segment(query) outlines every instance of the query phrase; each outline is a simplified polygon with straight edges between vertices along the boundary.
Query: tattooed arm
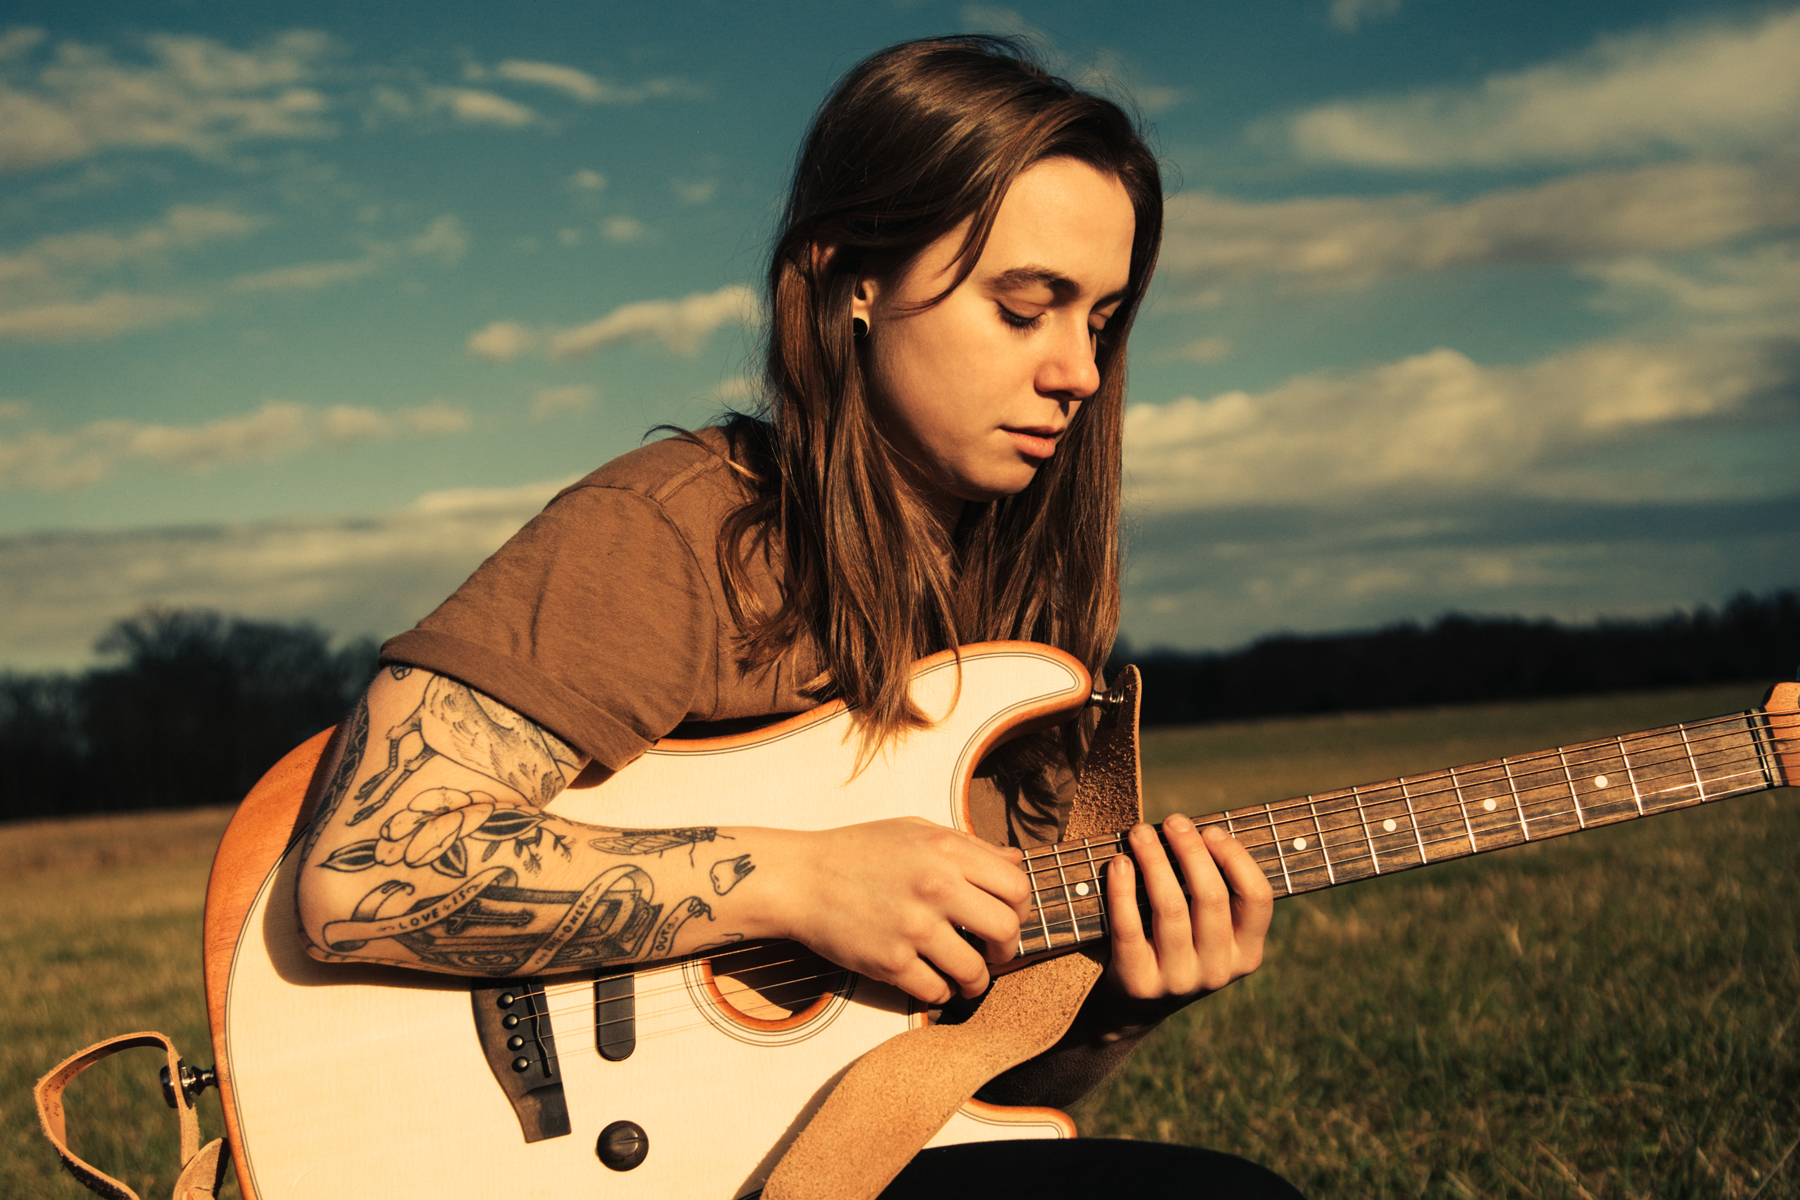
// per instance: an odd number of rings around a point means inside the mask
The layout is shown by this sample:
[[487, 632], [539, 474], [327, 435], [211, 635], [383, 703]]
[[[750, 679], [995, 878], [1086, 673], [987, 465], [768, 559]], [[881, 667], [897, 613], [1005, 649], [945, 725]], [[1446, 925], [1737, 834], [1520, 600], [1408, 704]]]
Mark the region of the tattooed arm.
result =
[[[372, 961], [459, 974], [526, 975], [669, 957], [748, 938], [793, 937], [842, 965], [897, 985], [926, 1002], [943, 1002], [955, 989], [977, 996], [987, 985], [987, 963], [1009, 958], [1028, 893], [1017, 852], [993, 848], [964, 833], [915, 819], [884, 821], [813, 833], [748, 827], [630, 830], [582, 824], [543, 811], [586, 765], [582, 756], [530, 720], [454, 679], [405, 667], [384, 668], [348, 722], [306, 845], [298, 887], [300, 919], [314, 957], [329, 961]], [[959, 935], [960, 926], [986, 942], [987, 958]]]

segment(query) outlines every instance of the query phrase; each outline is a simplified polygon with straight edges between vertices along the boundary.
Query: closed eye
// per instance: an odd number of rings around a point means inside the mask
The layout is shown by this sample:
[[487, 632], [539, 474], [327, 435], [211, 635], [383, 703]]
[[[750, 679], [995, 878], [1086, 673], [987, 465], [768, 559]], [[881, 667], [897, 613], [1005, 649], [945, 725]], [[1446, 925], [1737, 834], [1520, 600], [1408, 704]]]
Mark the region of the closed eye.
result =
[[1034, 329], [1041, 324], [1043, 314], [1028, 316], [1012, 311], [1003, 304], [998, 304], [997, 308], [1000, 316], [1004, 323], [1015, 329], [1024, 330]]

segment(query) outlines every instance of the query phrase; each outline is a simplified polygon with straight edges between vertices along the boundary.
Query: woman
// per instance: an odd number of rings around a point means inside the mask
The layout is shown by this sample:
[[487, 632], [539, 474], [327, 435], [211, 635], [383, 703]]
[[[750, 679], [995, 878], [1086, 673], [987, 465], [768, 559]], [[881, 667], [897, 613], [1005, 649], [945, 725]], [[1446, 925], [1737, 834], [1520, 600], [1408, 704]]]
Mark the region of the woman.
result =
[[[818, 113], [802, 154], [770, 271], [766, 412], [626, 454], [566, 491], [418, 627], [384, 646], [384, 669], [350, 722], [298, 884], [302, 922], [316, 954], [467, 973], [536, 973], [692, 952], [722, 941], [786, 937], [932, 1005], [980, 995], [1015, 943], [1029, 894], [1018, 847], [1054, 840], [1079, 739], [1044, 734], [1010, 743], [985, 763], [970, 801], [982, 839], [917, 820], [873, 821], [820, 832], [725, 826], [659, 831], [659, 845], [729, 843], [729, 856], [638, 853], [632, 832], [579, 825], [537, 811], [582, 771], [619, 771], [660, 736], [715, 731], [841, 699], [854, 705], [866, 752], [924, 722], [906, 697], [909, 664], [926, 654], [974, 641], [1019, 637], [1062, 647], [1097, 672], [1116, 633], [1120, 434], [1126, 334], [1147, 287], [1161, 233], [1161, 190], [1155, 161], [1119, 108], [1045, 75], [1008, 42], [962, 37], [894, 46], [854, 68]], [[1166, 1013], [1256, 968], [1270, 911], [1269, 885], [1237, 842], [1171, 817], [1172, 864], [1147, 826], [1108, 870], [1116, 919], [1111, 967], [1064, 1044], [996, 1081], [993, 1097], [1061, 1104], [1093, 1085]], [[381, 920], [438, 893], [516, 829], [512, 853], [527, 887], [573, 896], [634, 871], [661, 897], [705, 897], [706, 917], [561, 944], [551, 922], [519, 931], [504, 954], [459, 959], [452, 937], [334, 939], [336, 922]], [[971, 1181], [971, 1150], [924, 1153], [896, 1184], [943, 1192], [932, 1169]], [[1114, 1183], [1121, 1152], [1143, 1173], [1160, 1148], [1073, 1142]], [[1140, 869], [1157, 917], [1146, 934], [1130, 901]], [[1211, 1168], [1256, 1170], [1220, 1155]], [[1043, 1172], [1068, 1184], [1069, 1162]], [[1190, 914], [1176, 871], [1198, 899]]]

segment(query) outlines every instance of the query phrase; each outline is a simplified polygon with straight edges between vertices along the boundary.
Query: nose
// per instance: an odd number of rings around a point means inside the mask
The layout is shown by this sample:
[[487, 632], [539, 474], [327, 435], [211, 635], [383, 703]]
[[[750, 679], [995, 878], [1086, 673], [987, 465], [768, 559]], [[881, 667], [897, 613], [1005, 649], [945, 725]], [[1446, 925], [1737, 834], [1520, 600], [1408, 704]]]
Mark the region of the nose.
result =
[[1038, 391], [1062, 401], [1080, 402], [1093, 395], [1099, 387], [1100, 377], [1095, 357], [1094, 336], [1085, 321], [1069, 321], [1056, 338], [1047, 345], [1045, 357], [1040, 363], [1037, 380]]

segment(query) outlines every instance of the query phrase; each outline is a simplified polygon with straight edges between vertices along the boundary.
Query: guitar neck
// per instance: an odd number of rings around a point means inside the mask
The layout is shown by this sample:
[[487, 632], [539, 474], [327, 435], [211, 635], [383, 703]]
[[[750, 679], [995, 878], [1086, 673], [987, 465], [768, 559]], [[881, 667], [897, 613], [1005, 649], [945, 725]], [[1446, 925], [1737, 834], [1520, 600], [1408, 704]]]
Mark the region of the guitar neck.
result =
[[[1247, 848], [1281, 898], [1800, 782], [1800, 684], [1774, 688], [1764, 706], [1744, 712], [1197, 817], [1196, 825], [1221, 825]], [[1021, 955], [1065, 950], [1107, 937], [1108, 925], [1103, 896], [1104, 864], [1126, 848], [1123, 833], [1064, 842], [1027, 852], [1025, 866], [1034, 884], [1033, 914], [1020, 933]]]

